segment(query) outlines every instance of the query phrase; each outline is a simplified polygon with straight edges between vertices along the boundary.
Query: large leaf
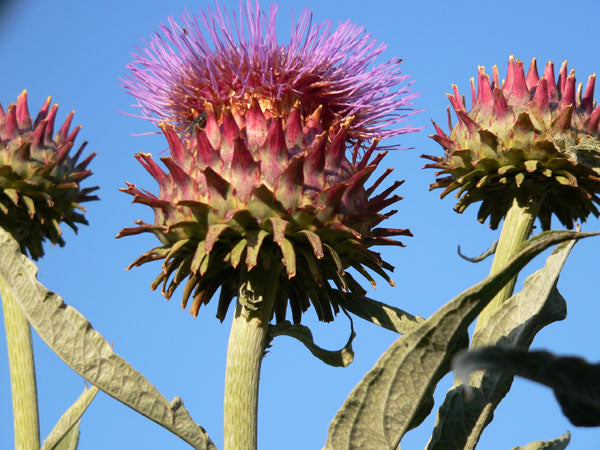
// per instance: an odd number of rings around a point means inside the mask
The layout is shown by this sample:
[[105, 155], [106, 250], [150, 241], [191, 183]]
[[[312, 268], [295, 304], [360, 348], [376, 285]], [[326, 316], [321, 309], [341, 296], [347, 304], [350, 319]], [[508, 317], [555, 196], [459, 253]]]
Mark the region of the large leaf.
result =
[[[576, 426], [600, 426], [600, 364], [591, 364], [579, 357], [559, 357], [545, 351], [535, 351], [515, 350], [492, 347], [465, 352], [455, 359], [454, 366], [457, 376], [463, 380], [468, 380], [469, 373], [479, 369], [492, 369], [520, 376], [545, 385], [552, 388], [565, 416]], [[465, 384], [465, 390], [467, 397], [471, 397], [471, 388]]]
[[84, 378], [106, 393], [172, 432], [197, 449], [212, 449], [216, 448], [203, 428], [194, 423], [180, 398], [176, 396], [171, 403], [144, 377], [113, 351], [111, 346], [77, 310], [65, 304], [60, 296], [46, 289], [36, 278], [37, 268], [34, 263], [21, 253], [17, 242], [8, 234], [0, 228], [0, 275], [5, 281], [8, 289], [17, 300], [25, 315], [39, 335], [61, 359]]
[[70, 446], [73, 441], [77, 442], [78, 430], [81, 417], [97, 394], [98, 388], [93, 385], [90, 389], [86, 389], [75, 402], [61, 417], [53, 429], [43, 443], [41, 450], [58, 450], [62, 447], [67, 448], [71, 448]]
[[341, 297], [339, 300], [340, 305], [357, 316], [389, 330], [402, 334], [406, 334], [414, 329], [426, 319], [419, 316], [414, 316], [400, 309], [367, 297], [364, 297], [359, 300], [352, 299], [348, 299]]
[[529, 240], [503, 269], [462, 293], [439, 310], [430, 318], [418, 326], [413, 331], [398, 339], [381, 357], [354, 389], [330, 425], [326, 448], [334, 450], [368, 448], [397, 448], [401, 438], [407, 431], [421, 423], [433, 407], [433, 392], [438, 381], [448, 372], [449, 361], [454, 352], [468, 344], [467, 328], [498, 291], [534, 257], [548, 247], [568, 240], [594, 235], [565, 231], [552, 231], [543, 233]]
[[524, 446], [517, 446], [512, 450], [564, 450], [570, 442], [570, 433], [567, 432], [559, 437], [550, 441], [536, 441], [528, 444]]
[[[534, 337], [541, 328], [548, 324], [566, 318], [566, 303], [555, 288], [558, 277], [575, 241], [570, 241], [559, 246], [547, 260], [545, 267], [537, 271], [526, 279], [522, 290], [507, 301], [490, 318], [484, 327], [477, 330], [472, 339], [472, 347], [495, 346], [529, 348]], [[483, 430], [492, 419], [495, 408], [509, 390], [513, 380], [512, 376], [496, 372], [477, 372], [471, 376], [470, 383], [474, 390], [473, 401], [464, 403], [461, 386], [457, 384], [451, 388], [438, 412], [435, 426], [427, 449], [461, 450], [475, 448]]]

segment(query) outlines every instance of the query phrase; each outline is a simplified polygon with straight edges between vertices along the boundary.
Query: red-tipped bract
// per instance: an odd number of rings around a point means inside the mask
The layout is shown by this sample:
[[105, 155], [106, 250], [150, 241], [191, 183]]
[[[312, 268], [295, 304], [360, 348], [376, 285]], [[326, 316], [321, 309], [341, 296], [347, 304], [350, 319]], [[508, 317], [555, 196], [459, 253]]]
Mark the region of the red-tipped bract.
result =
[[49, 96], [34, 122], [30, 117], [27, 104], [27, 91], [22, 91], [15, 104], [10, 104], [5, 113], [0, 105], [0, 226], [13, 235], [20, 245], [23, 252], [27, 251], [34, 260], [44, 255], [42, 244], [46, 238], [54, 244], [65, 245], [60, 226], [62, 221], [77, 232], [77, 223], [88, 224], [84, 216], [75, 210], [85, 211], [82, 203], [99, 198], [91, 194], [98, 187], [81, 188], [80, 183], [93, 173], [86, 167], [96, 154], [91, 154], [82, 161], [78, 161], [87, 143], [83, 144], [74, 155], [69, 155], [81, 125], [68, 133], [75, 112], [70, 113], [57, 134], [52, 138], [58, 105], [51, 106]]
[[534, 57], [526, 76], [522, 62], [510, 56], [505, 82], [500, 85], [497, 69], [495, 65], [491, 82], [483, 67], [479, 67], [477, 93], [471, 79], [472, 107], [468, 112], [456, 87], [448, 97], [458, 119], [449, 136], [434, 123], [436, 134], [430, 136], [446, 150], [443, 157], [423, 155], [435, 162], [424, 167], [439, 169], [437, 181], [430, 188], [443, 188], [442, 197], [459, 188], [455, 211], [462, 212], [472, 203], [481, 201], [478, 218], [483, 223], [489, 216], [491, 228], [496, 228], [516, 198], [520, 202], [534, 201], [539, 209], [538, 215], [543, 229], [549, 229], [552, 215], [556, 216], [565, 227], [572, 228], [575, 220], [584, 221], [590, 213], [598, 216], [600, 184], [600, 107], [592, 100], [596, 75], [589, 76], [585, 93], [581, 82], [577, 88], [573, 70], [568, 74], [566, 60], [562, 65], [556, 81], [552, 62], [547, 63], [543, 76], [539, 76]]
[[[382, 158], [383, 153], [371, 160], [377, 139], [361, 159], [357, 143], [352, 162], [346, 158], [347, 135], [352, 118], [337, 126], [324, 128], [320, 108], [308, 117], [302, 116], [297, 104], [283, 117], [270, 110], [263, 111], [256, 100], [244, 114], [234, 104], [224, 107], [219, 115], [207, 104], [206, 128], [197, 127], [190, 139], [182, 140], [171, 125], [163, 124], [162, 128], [171, 148], [171, 156], [161, 158], [168, 171], [164, 172], [148, 154], [137, 154], [137, 158], [157, 181], [160, 188], [157, 197], [130, 184], [123, 191], [134, 196], [134, 202], [148, 205], [154, 209], [155, 223], [123, 229], [118, 237], [147, 232], [155, 234], [163, 244], [145, 253], [131, 265], [136, 266], [155, 260], [163, 260], [163, 269], [153, 284], [153, 289], [162, 283], [164, 295], [169, 299], [179, 284], [183, 284], [183, 308], [192, 297], [191, 313], [195, 316], [201, 305], [207, 303], [220, 287], [218, 317], [223, 320], [232, 299], [237, 296], [242, 272], [259, 270], [266, 273], [270, 265], [281, 262], [282, 267], [274, 313], [278, 321], [284, 320], [289, 303], [295, 322], [300, 322], [302, 314], [312, 303], [320, 320], [330, 321], [338, 310], [338, 296], [351, 296], [358, 301], [366, 293], [347, 269], [352, 267], [374, 284], [368, 269], [391, 281], [385, 271], [393, 269], [369, 248], [374, 245], [403, 245], [390, 237], [411, 234], [405, 229], [377, 228], [378, 224], [396, 211], [385, 209], [401, 198], [392, 194], [399, 182], [376, 196], [364, 186]], [[378, 184], [392, 171], [387, 171], [374, 183]]]

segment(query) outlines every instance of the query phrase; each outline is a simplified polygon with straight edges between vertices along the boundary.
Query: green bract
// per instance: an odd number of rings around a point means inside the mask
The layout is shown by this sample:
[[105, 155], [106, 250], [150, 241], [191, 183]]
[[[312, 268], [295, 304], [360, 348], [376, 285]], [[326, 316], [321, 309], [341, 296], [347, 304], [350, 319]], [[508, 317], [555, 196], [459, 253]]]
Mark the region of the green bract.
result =
[[299, 103], [288, 109], [260, 105], [255, 97], [245, 105], [237, 101], [217, 109], [207, 102], [205, 128], [197, 127], [190, 137], [182, 141], [172, 126], [163, 124], [163, 131], [169, 143], [171, 156], [160, 158], [168, 169], [166, 174], [147, 153], [137, 157], [160, 185], [158, 197], [129, 184], [124, 191], [134, 196], [134, 201], [152, 206], [155, 214], [155, 224], [138, 223], [138, 227], [123, 229], [118, 237], [151, 231], [164, 244], [145, 253], [131, 265], [136, 266], [154, 260], [164, 260], [163, 269], [153, 284], [154, 289], [162, 282], [164, 295], [169, 299], [179, 284], [183, 284], [183, 308], [192, 296], [191, 314], [196, 315], [201, 305], [208, 302], [220, 287], [220, 295], [217, 316], [223, 321], [230, 302], [237, 294], [245, 271], [264, 271], [280, 261], [285, 269], [281, 272], [274, 311], [277, 321], [284, 320], [289, 301], [295, 323], [300, 321], [301, 315], [312, 302], [320, 320], [330, 321], [338, 310], [339, 295], [363, 296], [365, 292], [346, 269], [352, 267], [374, 284], [368, 268], [392, 283], [385, 271], [393, 268], [368, 248], [374, 245], [403, 245], [389, 236], [411, 234], [405, 229], [376, 228], [380, 222], [396, 211], [381, 211], [401, 198], [390, 194], [402, 183], [396, 182], [380, 194], [372, 196], [373, 191], [391, 172], [390, 168], [368, 189], [364, 185], [385, 154], [380, 154], [369, 162], [378, 141], [374, 142], [359, 159], [360, 143], [356, 145], [352, 162], [346, 158], [347, 134], [352, 117], [337, 125], [323, 119], [321, 107], [305, 116]]

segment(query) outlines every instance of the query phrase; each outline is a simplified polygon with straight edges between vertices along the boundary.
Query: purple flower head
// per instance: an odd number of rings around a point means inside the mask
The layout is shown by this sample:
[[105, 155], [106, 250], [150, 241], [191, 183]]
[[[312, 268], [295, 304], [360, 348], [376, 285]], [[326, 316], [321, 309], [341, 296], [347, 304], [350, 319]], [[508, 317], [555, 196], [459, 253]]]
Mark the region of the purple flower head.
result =
[[277, 42], [275, 25], [277, 6], [272, 4], [268, 15], [249, 0], [244, 8], [240, 3], [239, 13], [230, 14], [218, 5], [215, 13], [209, 9], [196, 17], [187, 12], [181, 16], [181, 26], [170, 16], [167, 25], [160, 25], [161, 34], [156, 32], [144, 50], [138, 48], [127, 68], [131, 71], [121, 83], [136, 100], [142, 117], [151, 121], [171, 123], [184, 134], [208, 107], [218, 111], [222, 106], [232, 103], [243, 111], [249, 108], [253, 98], [257, 99], [263, 110], [268, 109], [275, 115], [283, 115], [295, 105], [300, 106], [304, 115], [308, 115], [321, 106], [323, 117], [333, 125], [350, 116], [354, 117], [348, 135], [351, 140], [358, 141], [390, 137], [418, 130], [410, 126], [396, 127], [414, 112], [411, 101], [415, 98], [406, 84], [398, 89], [409, 77], [400, 73], [400, 58], [377, 65], [372, 64], [387, 46], [376, 42], [363, 28], [346, 21], [334, 29], [330, 20], [318, 25], [313, 23], [311, 13], [305, 9], [292, 27], [290, 41], [286, 46]]

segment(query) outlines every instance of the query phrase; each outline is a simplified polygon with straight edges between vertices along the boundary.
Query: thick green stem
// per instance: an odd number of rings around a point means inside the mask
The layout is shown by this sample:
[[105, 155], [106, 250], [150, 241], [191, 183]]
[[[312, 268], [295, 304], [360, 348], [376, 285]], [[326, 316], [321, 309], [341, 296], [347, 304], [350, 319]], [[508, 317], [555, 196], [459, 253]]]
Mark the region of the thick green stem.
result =
[[14, 425], [14, 431], [15, 449], [22, 450], [39, 450], [40, 446], [39, 431], [39, 423], [36, 382], [30, 325], [17, 302], [7, 288], [4, 281], [0, 277], [0, 292], [5, 323], [6, 336], [11, 382]]
[[226, 366], [224, 412], [224, 450], [257, 450], [257, 417], [260, 370], [267, 342], [267, 329], [273, 308], [279, 270], [274, 268], [267, 277], [251, 277], [251, 271], [247, 280], [242, 284], [230, 333]]
[[[530, 236], [537, 213], [537, 209], [535, 204], [520, 205], [515, 199], [505, 218], [496, 250], [493, 262], [490, 270], [490, 274], [494, 274], [504, 267], [516, 253], [519, 248]], [[512, 296], [517, 277], [513, 277], [505, 286], [492, 300], [479, 316], [476, 329], [480, 328], [508, 298]]]

